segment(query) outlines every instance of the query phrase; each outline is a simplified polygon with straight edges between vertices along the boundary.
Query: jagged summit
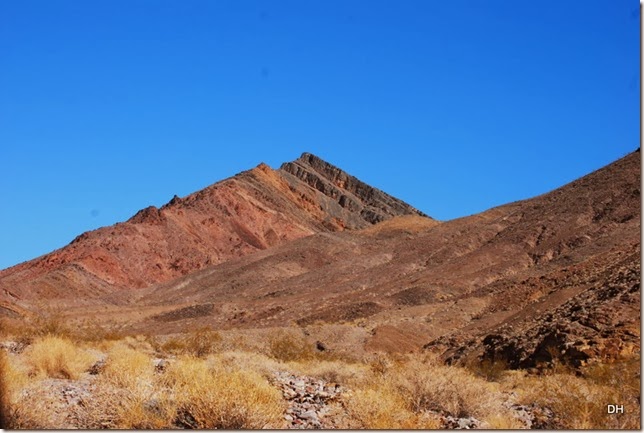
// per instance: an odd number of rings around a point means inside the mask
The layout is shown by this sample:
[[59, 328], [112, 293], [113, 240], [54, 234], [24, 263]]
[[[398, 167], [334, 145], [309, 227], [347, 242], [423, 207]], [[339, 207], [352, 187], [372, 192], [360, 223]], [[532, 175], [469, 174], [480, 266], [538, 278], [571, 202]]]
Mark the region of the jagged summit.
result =
[[305, 152], [297, 160], [282, 164], [280, 170], [291, 183], [295, 184], [294, 178], [317, 190], [334, 202], [325, 202], [328, 208], [332, 208], [336, 203], [353, 213], [356, 218], [351, 219], [346, 227], [355, 228], [367, 227], [360, 220], [370, 224], [374, 224], [397, 215], [412, 214], [423, 216], [428, 216], [404, 202], [391, 196], [378, 189], [366, 184], [337, 167], [310, 153]]

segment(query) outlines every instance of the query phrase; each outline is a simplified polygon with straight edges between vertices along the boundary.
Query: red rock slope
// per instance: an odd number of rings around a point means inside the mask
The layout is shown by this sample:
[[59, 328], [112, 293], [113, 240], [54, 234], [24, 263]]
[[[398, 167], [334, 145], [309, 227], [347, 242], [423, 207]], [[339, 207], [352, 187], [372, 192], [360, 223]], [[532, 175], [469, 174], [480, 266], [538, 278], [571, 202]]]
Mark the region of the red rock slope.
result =
[[74, 298], [91, 299], [122, 288], [141, 288], [186, 274], [196, 270], [311, 234], [363, 228], [397, 215], [422, 214], [407, 204], [371, 187], [313, 155], [305, 153], [299, 159], [274, 170], [264, 164], [217, 183], [183, 198], [176, 197], [160, 208], [150, 206], [140, 211], [127, 221], [81, 234], [65, 247], [31, 261], [0, 271], [0, 306], [10, 307], [20, 300]]

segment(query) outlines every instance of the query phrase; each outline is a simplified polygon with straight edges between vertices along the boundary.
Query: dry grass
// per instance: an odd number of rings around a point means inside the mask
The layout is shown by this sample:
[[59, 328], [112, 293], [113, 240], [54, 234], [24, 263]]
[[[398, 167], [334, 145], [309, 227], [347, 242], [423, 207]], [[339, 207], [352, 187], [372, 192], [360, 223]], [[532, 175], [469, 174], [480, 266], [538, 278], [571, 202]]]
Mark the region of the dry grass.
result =
[[412, 361], [398, 371], [393, 379], [396, 384], [414, 411], [418, 412], [426, 410], [433, 411], [457, 417], [473, 417], [484, 420], [489, 416], [502, 412], [504, 399], [497, 387], [486, 381], [476, 377], [468, 371], [462, 368], [441, 366], [436, 365], [432, 366]]
[[20, 392], [29, 385], [31, 380], [28, 376], [27, 366], [17, 363], [15, 356], [7, 355], [4, 351], [0, 350], [0, 415], [3, 428], [13, 429], [24, 428], [35, 428], [44, 427], [36, 415], [43, 410], [38, 411], [38, 407], [43, 405], [41, 402], [27, 402], [19, 398]]
[[175, 392], [178, 409], [177, 424], [181, 427], [211, 429], [252, 429], [272, 427], [279, 427], [284, 406], [280, 393], [263, 377], [258, 372], [239, 369], [231, 370], [210, 365], [201, 360], [190, 358], [181, 358], [171, 365], [167, 373], [167, 383]]
[[[633, 358], [613, 364], [598, 364], [585, 368], [582, 377], [569, 373], [556, 373], [539, 377], [524, 375], [516, 375], [511, 379], [513, 388], [518, 391], [521, 402], [525, 404], [535, 403], [542, 407], [552, 410], [555, 416], [553, 428], [576, 429], [640, 429], [640, 366], [638, 358]], [[607, 414], [608, 404], [624, 405], [625, 414]]]
[[150, 356], [142, 352], [129, 347], [125, 342], [114, 346], [108, 353], [107, 361], [102, 375], [102, 379], [107, 381], [114, 387], [132, 390], [145, 386], [150, 383], [154, 374], [154, 367]]
[[0, 336], [7, 340], [17, 341], [29, 344], [36, 339], [47, 336], [56, 336], [80, 343], [85, 342], [102, 343], [119, 340], [125, 337], [119, 326], [112, 324], [101, 324], [88, 320], [74, 324], [70, 323], [60, 310], [46, 308], [42, 314], [27, 320], [10, 319], [4, 318], [0, 319]]
[[218, 332], [212, 331], [209, 327], [204, 327], [182, 336], [171, 338], [161, 344], [157, 344], [157, 349], [162, 352], [178, 355], [189, 355], [197, 357], [203, 357], [221, 350], [222, 344], [222, 337]]
[[4, 351], [0, 351], [0, 429], [4, 429], [8, 428], [8, 421], [9, 399], [10, 395], [8, 387], [6, 381], [6, 377], [5, 375], [8, 370], [8, 363], [7, 356]]
[[351, 416], [357, 420], [363, 428], [370, 429], [435, 429], [440, 427], [440, 423], [437, 417], [427, 413], [417, 413], [411, 410], [408, 402], [395, 386], [383, 380], [376, 380], [368, 385], [355, 390], [347, 398], [345, 404]]
[[392, 357], [380, 355], [370, 360], [367, 371], [360, 375], [355, 375], [349, 382], [353, 392], [348, 398], [347, 407], [354, 418], [358, 419], [365, 428], [440, 428], [440, 416], [474, 417], [490, 425], [518, 426], [503, 404], [505, 399], [497, 384], [493, 384], [476, 377], [470, 372], [461, 368], [444, 366], [429, 355], [423, 359], [407, 357]]
[[267, 379], [271, 377], [274, 372], [283, 369], [283, 363], [275, 360], [263, 354], [250, 352], [238, 351], [228, 351], [214, 355], [210, 359], [211, 362], [217, 365], [218, 369], [231, 371], [236, 370], [253, 371], [258, 373]]
[[[170, 347], [166, 371], [155, 371], [152, 357], [167, 354], [160, 345], [145, 337], [128, 337], [121, 339], [79, 343], [68, 338], [53, 335], [35, 336], [31, 345], [23, 353], [0, 354], [0, 404], [5, 405], [6, 425], [16, 428], [58, 428], [62, 418], [50, 415], [56, 398], [46, 393], [47, 384], [78, 380], [91, 386], [91, 398], [69, 409], [79, 428], [159, 429], [180, 428], [231, 429], [284, 428], [283, 414], [286, 406], [280, 391], [269, 382], [275, 371], [288, 371], [342, 385], [345, 391], [339, 401], [345, 412], [347, 425], [373, 429], [440, 429], [443, 416], [475, 417], [488, 429], [516, 429], [524, 426], [508, 408], [508, 400], [553, 412], [554, 417], [547, 420], [552, 428], [580, 429], [593, 428], [639, 428], [640, 367], [638, 358], [623, 359], [614, 364], [592, 364], [575, 373], [554, 369], [547, 375], [535, 376], [519, 371], [507, 371], [499, 364], [470, 365], [466, 368], [446, 366], [431, 355], [376, 355], [355, 363], [329, 357], [329, 353], [321, 353], [298, 331], [269, 331], [261, 349], [223, 351], [219, 335], [203, 329], [186, 336], [180, 346]], [[82, 374], [96, 360], [102, 351], [106, 361], [103, 371], [95, 377]], [[606, 404], [624, 404], [625, 415], [606, 415]]]
[[371, 372], [369, 366], [362, 363], [349, 363], [344, 361], [334, 360], [311, 360], [307, 361], [288, 362], [283, 368], [297, 374], [315, 377], [331, 383], [335, 383], [347, 386], [351, 384], [363, 382]]
[[162, 373], [154, 373], [150, 357], [123, 345], [112, 348], [102, 376], [99, 380], [93, 402], [81, 414], [82, 428], [101, 428], [138, 429], [142, 428], [163, 429], [182, 427], [186, 428], [229, 429], [248, 429], [279, 425], [284, 407], [280, 393], [257, 371], [244, 369], [222, 359], [230, 361], [230, 357], [202, 359], [191, 356], [181, 356], [170, 363], [166, 371]]
[[86, 429], [164, 429], [171, 428], [176, 412], [176, 407], [172, 399], [164, 392], [153, 386], [130, 389], [112, 387], [105, 383], [101, 383], [89, 401], [76, 411], [76, 416], [79, 420], [79, 428]]
[[77, 414], [81, 422], [81, 427], [87, 429], [108, 428], [131, 429], [161, 429], [169, 427], [174, 415], [174, 408], [170, 400], [158, 385], [153, 363], [150, 354], [151, 346], [142, 339], [129, 337], [112, 345], [108, 351], [104, 369], [98, 377], [96, 384], [96, 390], [91, 401]]
[[286, 330], [279, 330], [269, 337], [268, 354], [276, 360], [285, 362], [294, 361], [304, 361], [316, 358], [317, 354], [313, 346], [302, 337]]
[[58, 336], [45, 336], [35, 341], [28, 349], [26, 355], [27, 361], [30, 368], [30, 375], [34, 376], [43, 375], [50, 378], [69, 379], [77, 379], [81, 373], [85, 372], [92, 364], [95, 360], [92, 355], [69, 340]]
[[477, 376], [491, 382], [499, 382], [507, 371], [508, 367], [507, 362], [501, 360], [497, 361], [493, 361], [486, 359], [482, 361], [475, 359], [467, 364], [465, 367]]

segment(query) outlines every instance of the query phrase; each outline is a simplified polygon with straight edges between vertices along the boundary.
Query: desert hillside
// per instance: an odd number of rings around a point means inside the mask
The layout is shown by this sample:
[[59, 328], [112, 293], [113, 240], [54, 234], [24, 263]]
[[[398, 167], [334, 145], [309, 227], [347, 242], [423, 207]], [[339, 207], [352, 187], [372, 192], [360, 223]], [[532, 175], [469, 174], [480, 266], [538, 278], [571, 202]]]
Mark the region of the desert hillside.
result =
[[[502, 428], [639, 428], [641, 264], [641, 159], [639, 150], [607, 166], [546, 194], [442, 223], [308, 153], [274, 171], [264, 164], [158, 208], [148, 207], [125, 222], [80, 235], [67, 247], [1, 272], [0, 371], [0, 421], [13, 428]], [[617, 417], [605, 413], [608, 404], [623, 402], [627, 412]]]
[[67, 246], [51, 253], [0, 272], [0, 299], [5, 313], [16, 312], [23, 301], [54, 299], [74, 299], [81, 302], [124, 289], [138, 289], [236, 258], [317, 233], [326, 233], [363, 228], [395, 216], [423, 214], [405, 203], [365, 184], [349, 174], [311, 154], [306, 153], [276, 171], [263, 164], [182, 198], [176, 196], [160, 208], [152, 206], [144, 208], [127, 221], [81, 234]]

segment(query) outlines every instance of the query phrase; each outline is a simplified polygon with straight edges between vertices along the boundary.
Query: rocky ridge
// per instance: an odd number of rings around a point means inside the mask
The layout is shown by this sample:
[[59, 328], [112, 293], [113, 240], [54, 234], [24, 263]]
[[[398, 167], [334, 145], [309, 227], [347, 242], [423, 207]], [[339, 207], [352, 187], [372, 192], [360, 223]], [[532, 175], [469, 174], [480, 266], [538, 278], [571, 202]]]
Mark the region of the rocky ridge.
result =
[[301, 157], [292, 162], [284, 163], [279, 170], [296, 190], [302, 187], [293, 177], [303, 182], [323, 194], [328, 200], [320, 200], [321, 205], [327, 209], [331, 214], [338, 213], [337, 205], [351, 213], [346, 213], [349, 217], [344, 226], [353, 229], [366, 227], [371, 224], [375, 224], [398, 215], [413, 215], [428, 216], [404, 202], [368, 185], [316, 156], [305, 152]]

